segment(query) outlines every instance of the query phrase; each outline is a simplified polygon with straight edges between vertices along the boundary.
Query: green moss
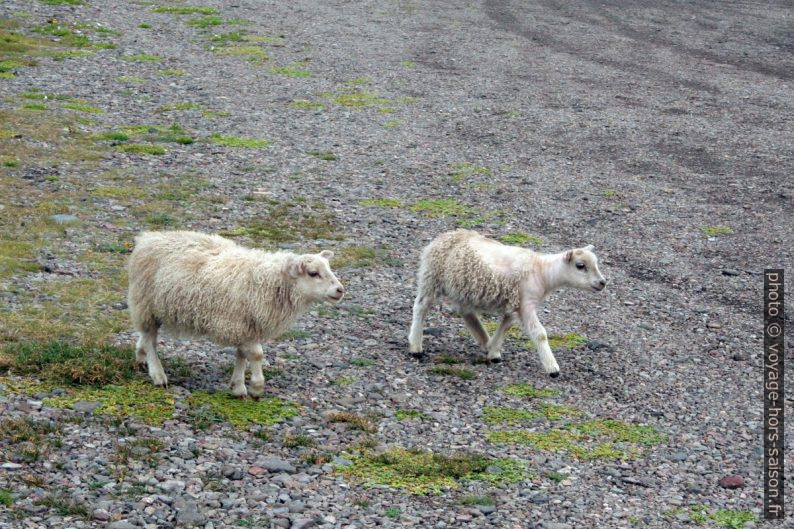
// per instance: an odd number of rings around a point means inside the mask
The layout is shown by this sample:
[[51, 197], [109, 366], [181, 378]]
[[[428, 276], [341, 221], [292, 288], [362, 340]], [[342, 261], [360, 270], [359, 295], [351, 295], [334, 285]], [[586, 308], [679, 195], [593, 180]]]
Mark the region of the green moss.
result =
[[[2, 166], [5, 167], [12, 168], [16, 168], [20, 166], [20, 162], [18, 159], [10, 158], [4, 158], [6, 157], [2, 158]], [[0, 277], [2, 274], [2, 272], [0, 272]]]
[[291, 204], [277, 204], [270, 208], [266, 216], [252, 220], [246, 224], [234, 229], [220, 233], [229, 237], [246, 236], [257, 242], [271, 241], [275, 243], [299, 240], [338, 239], [342, 238], [336, 231], [333, 214], [327, 213], [318, 213], [314, 211], [296, 207]]
[[138, 28], [143, 29], [150, 29], [152, 28], [151, 24], [147, 23], [140, 23], [138, 26]]
[[396, 120], [389, 120], [382, 125], [386, 128], [396, 128], [398, 127], [403, 123], [399, 120], [394, 119]]
[[15, 373], [28, 375], [33, 374], [43, 379], [62, 384], [75, 384], [102, 385], [130, 380], [135, 375], [134, 356], [132, 349], [108, 345], [79, 345], [56, 342], [42, 344], [27, 342], [6, 344], [3, 348], [3, 356], [10, 360], [10, 368]]
[[379, 106], [392, 104], [390, 100], [381, 97], [376, 94], [367, 92], [351, 92], [353, 93], [330, 94], [325, 96], [338, 105], [357, 109], [372, 106]]
[[360, 200], [359, 204], [363, 206], [376, 206], [386, 208], [402, 208], [402, 202], [396, 199], [386, 198], [381, 199], [368, 199]]
[[237, 56], [248, 57], [250, 61], [261, 62], [268, 60], [268, 56], [266, 52], [262, 47], [255, 45], [226, 45], [214, 49], [214, 52], [221, 55], [230, 56]]
[[355, 358], [350, 362], [352, 366], [361, 367], [370, 367], [376, 364], [373, 360], [366, 358]]
[[293, 329], [285, 332], [277, 339], [282, 340], [293, 340], [304, 339], [310, 337], [311, 335], [309, 332], [297, 329]]
[[55, 37], [58, 43], [73, 47], [84, 48], [111, 49], [116, 47], [115, 43], [107, 42], [98, 42], [91, 39], [89, 34], [94, 34], [103, 37], [111, 35], [118, 35], [119, 33], [97, 24], [82, 23], [78, 24], [64, 24], [59, 21], [52, 20], [48, 24], [33, 28], [34, 32]]
[[50, 109], [46, 104], [42, 103], [24, 103], [19, 107], [26, 110], [37, 111], [42, 111]]
[[304, 100], [297, 100], [291, 101], [288, 105], [291, 107], [306, 110], [324, 110], [324, 105], [320, 103]]
[[5, 278], [10, 277], [19, 272], [30, 272], [39, 270], [40, 266], [35, 262], [35, 251], [33, 245], [27, 241], [7, 240], [0, 239], [0, 278]]
[[121, 151], [134, 154], [157, 155], [163, 155], [168, 151], [163, 147], [158, 145], [140, 144], [126, 144], [117, 146], [116, 148]]
[[221, 111], [204, 110], [202, 113], [202, 117], [209, 119], [215, 119], [221, 117], [227, 117], [231, 114], [229, 112]]
[[350, 412], [335, 412], [327, 416], [327, 419], [331, 422], [346, 423], [359, 430], [369, 433], [375, 433], [379, 427], [370, 419]]
[[355, 267], [356, 268], [375, 266], [382, 257], [383, 252], [369, 247], [357, 245], [353, 245], [344, 247], [336, 252], [332, 259], [332, 263], [335, 268]]
[[666, 435], [658, 433], [654, 427], [650, 426], [631, 424], [626, 423], [612, 419], [595, 419], [582, 423], [567, 425], [567, 428], [576, 430], [591, 437], [601, 438], [605, 437], [618, 442], [635, 443], [650, 446], [666, 441], [668, 437]]
[[400, 62], [400, 65], [406, 68], [414, 68], [416, 67], [416, 63], [414, 61], [408, 60], [404, 60]]
[[134, 54], [132, 55], [125, 55], [121, 56], [121, 59], [132, 62], [159, 62], [163, 60], [159, 56], [148, 54]]
[[307, 447], [311, 447], [316, 446], [317, 443], [315, 439], [307, 435], [299, 434], [291, 435], [293, 434], [289, 434], [284, 437], [282, 444], [285, 448]]
[[160, 425], [167, 420], [173, 418], [175, 400], [174, 396], [163, 389], [153, 386], [150, 382], [139, 380], [135, 380], [123, 385], [107, 385], [100, 388], [90, 387], [77, 389], [69, 392], [67, 396], [44, 399], [44, 405], [60, 408], [71, 408], [79, 401], [99, 402], [100, 406], [94, 410], [94, 414], [105, 414], [121, 418], [135, 417], [148, 424]]
[[453, 180], [462, 181], [470, 176], [479, 174], [482, 175], [487, 175], [491, 174], [490, 168], [469, 162], [464, 162], [451, 165], [450, 167]]
[[[88, 507], [83, 504], [57, 494], [50, 494], [38, 498], [33, 501], [34, 505], [44, 506], [55, 511], [62, 516], [79, 517], [87, 519], [90, 518]], [[68, 0], [42, 0], [47, 3], [51, 3], [57, 1], [65, 4]]]
[[411, 420], [421, 420], [427, 418], [422, 412], [418, 410], [408, 409], [403, 409], [401, 410], [397, 410], [394, 414], [395, 419], [400, 421]]
[[441, 354], [434, 357], [432, 361], [436, 364], [445, 364], [450, 365], [462, 363], [466, 360], [461, 357], [448, 354]]
[[358, 482], [368, 487], [382, 485], [403, 490], [412, 494], [422, 495], [430, 493], [439, 494], [448, 489], [458, 489], [462, 483], [470, 481], [483, 481], [492, 485], [521, 482], [528, 477], [525, 465], [514, 460], [505, 458], [494, 459], [478, 454], [457, 454], [447, 455], [426, 451], [394, 448], [386, 452], [375, 454], [368, 452], [353, 458], [353, 465], [336, 469], [337, 473]]
[[401, 510], [399, 508], [391, 507], [384, 510], [384, 516], [391, 519], [395, 520], [399, 518], [401, 514]]
[[558, 395], [560, 391], [547, 389], [538, 389], [528, 384], [521, 383], [519, 384], [512, 384], [504, 387], [500, 390], [505, 394], [518, 397], [535, 398], [541, 398]]
[[248, 428], [256, 425], [269, 426], [294, 416], [298, 413], [297, 405], [283, 401], [277, 398], [256, 399], [245, 400], [236, 398], [225, 392], [212, 393], [204, 392], [195, 392], [188, 399], [189, 404], [194, 407], [207, 407], [224, 420], [239, 428]]
[[468, 369], [448, 366], [438, 366], [429, 369], [428, 372], [432, 374], [457, 377], [466, 380], [472, 379], [476, 377], [476, 373], [473, 371]]
[[332, 151], [313, 150], [308, 152], [309, 155], [313, 156], [322, 160], [329, 161], [335, 161], [339, 159]]
[[552, 349], [576, 349], [585, 346], [588, 342], [587, 338], [577, 333], [573, 332], [562, 335], [552, 335], [548, 337], [549, 345]]
[[455, 199], [423, 199], [414, 203], [410, 208], [413, 211], [418, 212], [430, 217], [439, 217], [443, 216], [460, 217], [468, 217], [471, 213], [471, 208]]
[[499, 237], [499, 240], [505, 244], [521, 246], [527, 246], [531, 244], [537, 246], [543, 244], [543, 240], [539, 237], [523, 232], [513, 232], [515, 233], [506, 234]]
[[4, 489], [0, 489], [0, 504], [7, 508], [11, 508], [14, 503], [14, 499], [10, 491]]
[[569, 477], [568, 474], [563, 473], [554, 471], [546, 473], [546, 477], [552, 481], [559, 483], [559, 482], [563, 481]]
[[87, 113], [98, 114], [104, 113], [104, 110], [100, 108], [88, 105], [76, 103], [66, 103], [61, 106], [64, 108], [74, 110]]
[[281, 75], [289, 77], [303, 78], [312, 76], [312, 73], [310, 71], [294, 66], [288, 66], [286, 67], [274, 67], [267, 70], [270, 73]]
[[152, 12], [159, 13], [182, 15], [194, 14], [207, 15], [215, 15], [219, 13], [218, 9], [213, 7], [185, 6], [161, 6], [152, 9]]
[[483, 410], [483, 420], [489, 424], [502, 424], [515, 425], [533, 421], [541, 415], [536, 411], [530, 410], [524, 410], [502, 407], [485, 407]]
[[351, 386], [356, 380], [356, 378], [352, 376], [340, 376], [330, 381], [332, 385], [343, 387]]
[[712, 236], [720, 235], [733, 234], [733, 230], [728, 226], [720, 225], [718, 226], [701, 226], [701, 231], [707, 235]]
[[146, 192], [144, 189], [136, 187], [126, 187], [104, 186], [102, 187], [98, 187], [93, 190], [91, 194], [93, 196], [103, 198], [110, 198], [120, 200], [127, 200], [132, 198], [141, 199], [146, 196]]
[[196, 27], [205, 29], [209, 27], [221, 25], [223, 24], [223, 20], [217, 16], [204, 16], [200, 17], [192, 18], [186, 21], [187, 24]]
[[53, 58], [53, 60], [60, 61], [67, 59], [78, 58], [85, 57], [93, 55], [93, 52], [85, 50], [58, 50], [56, 51], [48, 52], [45, 54]]
[[265, 139], [247, 138], [235, 136], [226, 136], [215, 133], [209, 138], [210, 142], [215, 144], [232, 147], [257, 148], [265, 148], [269, 146], [271, 142]]
[[162, 69], [157, 71], [158, 75], [169, 76], [181, 76], [186, 75], [187, 71], [183, 69]]

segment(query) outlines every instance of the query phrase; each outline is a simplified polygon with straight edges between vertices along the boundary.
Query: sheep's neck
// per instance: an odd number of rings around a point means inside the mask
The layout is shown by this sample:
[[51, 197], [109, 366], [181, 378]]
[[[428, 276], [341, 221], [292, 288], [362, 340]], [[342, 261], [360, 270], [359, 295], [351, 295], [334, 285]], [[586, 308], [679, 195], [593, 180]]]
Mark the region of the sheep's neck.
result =
[[563, 258], [564, 254], [536, 254], [535, 273], [528, 278], [529, 283], [528, 285], [530, 294], [538, 304], [541, 302], [551, 293], [565, 286], [566, 286], [564, 270], [565, 264]]

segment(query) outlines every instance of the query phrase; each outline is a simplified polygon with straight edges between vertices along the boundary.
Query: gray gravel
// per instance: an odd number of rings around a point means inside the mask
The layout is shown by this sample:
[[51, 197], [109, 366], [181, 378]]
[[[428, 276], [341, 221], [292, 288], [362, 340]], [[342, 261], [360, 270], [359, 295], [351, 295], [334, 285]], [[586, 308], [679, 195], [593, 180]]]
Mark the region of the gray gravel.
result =
[[[14, 79], [0, 80], [3, 109], [19, 104], [12, 96], [33, 88], [80, 97], [107, 111], [92, 117], [96, 133], [141, 123], [178, 124], [201, 138], [217, 133], [270, 139], [268, 149], [237, 149], [200, 141], [190, 145], [169, 144], [167, 155], [148, 157], [114, 151], [85, 173], [67, 163], [56, 167], [64, 182], [77, 175], [88, 181], [107, 171], [122, 170], [133, 176], [201, 174], [219, 199], [212, 209], [173, 211], [183, 228], [218, 232], [263, 215], [267, 205], [246, 196], [324, 203], [345, 239], [305, 243], [337, 249], [352, 243], [386, 249], [375, 266], [337, 270], [349, 294], [336, 310], [317, 309], [297, 323], [304, 336], [266, 346], [266, 356], [283, 374], [267, 382], [266, 393], [302, 405], [302, 414], [270, 428], [268, 442], [224, 424], [199, 432], [179, 417], [158, 427], [88, 415], [97, 403], [80, 401], [73, 412], [50, 408], [39, 401], [0, 392], [0, 414], [61, 422], [63, 445], [47, 458], [35, 462], [0, 461], [0, 488], [12, 490], [16, 514], [0, 509], [0, 527], [276, 527], [293, 528], [429, 527], [570, 528], [687, 527], [691, 504], [761, 513], [761, 271], [764, 266], [792, 266], [794, 33], [785, 1], [765, 5], [688, 2], [419, 2], [207, 1], [225, 18], [249, 19], [252, 34], [286, 37], [264, 45], [270, 58], [262, 65], [210, 52], [209, 32], [183, 23], [188, 17], [153, 13], [147, 3], [92, 0], [81, 6], [7, 0], [0, 7], [0, 16], [39, 26], [49, 19], [96, 22], [122, 33], [111, 38], [119, 47], [60, 62], [46, 58]], [[566, 291], [552, 296], [540, 318], [551, 334], [578, 332], [591, 340], [587, 348], [557, 352], [561, 377], [545, 379], [533, 351], [508, 341], [502, 365], [476, 364], [479, 351], [449, 308], [432, 311], [426, 341], [428, 353], [462, 355], [477, 378], [466, 380], [437, 376], [408, 354], [406, 340], [419, 250], [438, 233], [457, 225], [450, 216], [429, 217], [409, 209], [363, 206], [360, 199], [394, 198], [406, 206], [424, 198], [456, 198], [477, 211], [476, 229], [496, 235], [521, 231], [541, 236], [544, 252], [594, 243], [610, 286], [600, 295]], [[528, 461], [533, 477], [512, 486], [469, 482], [440, 495], [414, 496], [384, 487], [366, 488], [334, 474], [332, 464], [305, 462], [306, 447], [282, 447], [286, 435], [307, 435], [345, 467], [350, 445], [365, 437], [348, 425], [324, 419], [333, 410], [375, 416], [379, 446], [424, 447], [441, 452], [471, 450]], [[581, 462], [558, 453], [487, 443], [483, 406], [518, 406], [521, 401], [494, 390], [512, 382], [559, 390], [556, 402], [578, 406], [587, 415], [652, 425], [670, 437], [635, 460]], [[170, 388], [179, 401], [196, 388], [225, 390], [233, 355], [208, 342], [164, 338], [161, 354], [184, 359], [195, 374]], [[53, 218], [74, 240], [46, 261], [46, 272], [91, 277], [79, 255], [87, 246], [71, 214]], [[144, 453], [132, 458], [124, 480], [113, 473], [117, 444], [139, 437], [159, 439], [164, 445], [150, 466]], [[100, 214], [84, 221], [98, 227], [126, 218], [126, 237], [143, 228], [122, 201], [103, 199]], [[360, 109], [337, 105], [323, 93], [371, 92], [392, 102]], [[67, 514], [35, 501], [53, 491], [88, 509], [84, 515]], [[156, 112], [173, 103], [194, 103], [229, 116], [209, 120], [198, 111]], [[312, 77], [290, 77], [266, 71], [304, 61]], [[495, 506], [462, 506], [464, 495], [491, 495]], [[424, 420], [399, 421], [396, 409], [420, 409]], [[158, 64], [120, 59], [140, 52], [163, 57]], [[701, 227], [729, 225], [733, 234], [708, 236]], [[323, 109], [299, 109], [287, 105], [294, 100], [321, 102]], [[45, 187], [44, 173], [26, 169], [26, 180]], [[464, 162], [485, 168], [455, 179]], [[338, 160], [322, 160], [309, 151], [332, 151]], [[184, 76], [158, 76], [165, 68], [187, 70]], [[141, 76], [143, 83], [123, 83], [119, 76]], [[568, 475], [560, 482], [544, 477], [552, 471]], [[131, 343], [132, 332], [123, 332], [118, 343]], [[350, 364], [360, 358], [372, 360], [372, 366]]]

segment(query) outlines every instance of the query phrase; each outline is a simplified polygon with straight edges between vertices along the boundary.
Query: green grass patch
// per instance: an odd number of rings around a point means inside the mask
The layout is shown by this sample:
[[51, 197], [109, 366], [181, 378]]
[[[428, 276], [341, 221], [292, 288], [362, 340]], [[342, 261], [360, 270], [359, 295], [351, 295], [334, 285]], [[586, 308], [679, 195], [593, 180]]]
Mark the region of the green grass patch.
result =
[[526, 246], [533, 245], [538, 246], [544, 243], [543, 242], [542, 238], [523, 232], [515, 232], [509, 234], [501, 235], [498, 239], [505, 244], [519, 246]]
[[291, 107], [305, 110], [324, 110], [324, 106], [322, 103], [314, 102], [306, 100], [294, 100], [287, 104]]
[[514, 425], [531, 422], [539, 418], [544, 418], [551, 421], [557, 421], [567, 418], [579, 417], [583, 413], [575, 407], [545, 402], [541, 402], [531, 409], [518, 409], [506, 407], [485, 407], [483, 410], [483, 419], [487, 424], [492, 424]]
[[528, 384], [521, 383], [519, 384], [512, 384], [504, 387], [500, 390], [505, 394], [518, 397], [531, 398], [543, 398], [558, 395], [560, 391], [548, 389], [538, 389]]
[[251, 138], [247, 138], [235, 136], [223, 135], [215, 133], [210, 136], [209, 141], [214, 144], [231, 147], [258, 148], [267, 148], [271, 143], [270, 141], [263, 139]]
[[156, 72], [160, 75], [167, 76], [182, 76], [186, 74], [188, 70], [180, 69], [161, 69]]
[[359, 204], [363, 206], [375, 206], [385, 208], [401, 208], [402, 204], [400, 200], [389, 198], [382, 198], [380, 199], [368, 199], [360, 200]]
[[356, 380], [356, 378], [352, 376], [340, 376], [331, 380], [331, 384], [336, 386], [345, 387], [351, 386]]
[[546, 474], [546, 476], [548, 479], [557, 483], [563, 481], [569, 477], [569, 475], [567, 474], [555, 471], [551, 471]]
[[221, 235], [232, 237], [246, 236], [258, 243], [268, 242], [276, 243], [300, 240], [316, 240], [320, 239], [329, 240], [338, 240], [343, 238], [337, 233], [333, 214], [317, 212], [313, 209], [304, 208], [296, 204], [282, 203], [271, 206], [266, 216], [262, 216], [232, 230], [221, 232]]
[[406, 68], [414, 68], [416, 67], [416, 63], [414, 61], [408, 60], [404, 60], [400, 62], [400, 65]]
[[148, 54], [134, 54], [130, 55], [122, 55], [120, 59], [132, 62], [159, 62], [163, 60], [159, 56]]
[[88, 105], [77, 103], [66, 103], [62, 105], [62, 108], [74, 110], [87, 113], [98, 114], [104, 113], [104, 110], [100, 108]]
[[438, 364], [443, 364], [452, 365], [454, 364], [465, 363], [465, 358], [449, 354], [439, 354], [432, 359], [433, 363]]
[[[49, 494], [34, 500], [34, 505], [41, 505], [55, 511], [62, 516], [76, 516], [87, 519], [90, 518], [88, 507], [84, 504], [80, 503], [57, 494]], [[44, 0], [49, 3], [56, 0]], [[67, 0], [59, 0], [58, 1], [64, 2]]]
[[294, 340], [305, 339], [311, 336], [311, 333], [303, 330], [297, 329], [293, 329], [285, 332], [277, 338], [280, 340]]
[[309, 155], [313, 156], [322, 160], [329, 161], [335, 161], [339, 159], [332, 151], [313, 150], [308, 152]]
[[356, 109], [372, 106], [382, 107], [385, 105], [390, 105], [393, 101], [381, 97], [376, 94], [367, 92], [350, 92], [352, 93], [330, 94], [324, 94], [328, 99], [338, 105]]
[[297, 66], [288, 66], [284, 67], [277, 67], [269, 68], [267, 71], [274, 74], [290, 77], [302, 78], [311, 77], [312, 73], [308, 70], [301, 68]]
[[351, 360], [350, 364], [357, 367], [370, 367], [376, 364], [373, 360], [366, 358], [353, 358], [355, 359]]
[[46, 104], [42, 103], [22, 103], [19, 107], [25, 110], [36, 111], [42, 111], [49, 110], [49, 108]]
[[116, 147], [118, 150], [129, 153], [147, 155], [164, 155], [168, 151], [163, 147], [158, 145], [140, 144], [124, 144]]
[[118, 383], [132, 379], [135, 375], [134, 354], [131, 348], [108, 345], [79, 345], [57, 342], [43, 343], [8, 343], [2, 349], [3, 356], [10, 360], [10, 371], [16, 374], [33, 375], [56, 383], [74, 385], [86, 384], [95, 386]]
[[200, 14], [201, 15], [215, 15], [219, 13], [218, 9], [213, 7], [187, 6], [160, 6], [152, 9], [152, 12], [159, 13], [182, 15]]
[[0, 504], [7, 508], [11, 508], [14, 503], [14, 499], [10, 491], [4, 489], [0, 489]]
[[490, 168], [469, 162], [464, 162], [451, 165], [450, 168], [451, 172], [450, 173], [454, 181], [462, 181], [471, 176], [476, 175], [491, 175], [491, 170]]
[[342, 247], [337, 251], [332, 259], [333, 266], [336, 268], [352, 267], [357, 268], [374, 266], [383, 258], [383, 252], [370, 247], [357, 245]]
[[345, 423], [349, 424], [354, 428], [369, 433], [376, 433], [378, 428], [376, 424], [371, 419], [349, 412], [335, 412], [328, 415], [327, 418], [330, 422]]
[[103, 198], [109, 198], [118, 200], [141, 199], [146, 197], [146, 192], [143, 188], [135, 187], [102, 186], [94, 189], [91, 193], [92, 196]]
[[83, 387], [70, 391], [68, 395], [44, 399], [44, 405], [60, 408], [72, 408], [77, 402], [84, 401], [101, 403], [92, 413], [97, 414], [105, 414], [123, 419], [134, 417], [148, 424], [159, 425], [174, 417], [175, 397], [162, 388], [155, 387], [148, 381], [137, 379], [122, 385], [107, 385], [103, 387]]
[[496, 504], [495, 500], [491, 497], [487, 496], [468, 495], [460, 498], [460, 504], [467, 506], [492, 506]]
[[285, 448], [307, 447], [313, 447], [317, 445], [317, 441], [312, 437], [307, 435], [301, 434], [289, 434], [284, 437], [282, 444]]
[[412, 409], [400, 409], [402, 410], [397, 410], [394, 414], [395, 419], [399, 421], [414, 420], [421, 420], [427, 418], [421, 411]]
[[470, 481], [482, 481], [492, 485], [521, 482], [528, 476], [525, 465], [512, 459], [506, 458], [495, 459], [479, 454], [456, 454], [448, 455], [426, 451], [393, 448], [389, 451], [378, 454], [366, 452], [354, 458], [353, 465], [337, 468], [336, 472], [367, 487], [383, 485], [417, 495], [439, 494], [448, 489], [458, 489], [462, 483]]
[[[2, 166], [4, 167], [13, 168], [17, 168], [20, 166], [20, 162], [18, 159], [10, 158], [4, 158], [6, 157], [2, 158]], [[0, 271], [0, 276], [2, 276], [2, 271]], [[2, 258], [1, 254], [0, 256], [0, 260]]]
[[443, 216], [458, 217], [467, 217], [471, 215], [472, 209], [468, 206], [454, 199], [423, 199], [414, 203], [410, 208], [413, 211], [424, 214], [429, 217], [439, 217]]
[[138, 26], [138, 28], [143, 29], [150, 29], [152, 28], [151, 24], [147, 23], [140, 23]]
[[473, 379], [477, 376], [475, 372], [468, 369], [450, 366], [437, 366], [429, 369], [428, 372], [432, 374], [455, 377], [467, 380]]
[[246, 428], [257, 425], [262, 426], [270, 426], [298, 414], [298, 408], [296, 404], [290, 403], [277, 398], [255, 399], [245, 400], [236, 398], [225, 392], [212, 393], [206, 392], [195, 392], [187, 399], [190, 405], [197, 408], [205, 407], [220, 418], [238, 428]]
[[719, 527], [729, 529], [743, 529], [748, 522], [754, 523], [758, 521], [757, 517], [749, 511], [728, 510], [722, 509], [711, 512], [708, 506], [704, 505], [695, 505], [690, 507], [689, 514], [690, 521], [695, 525], [701, 526], [710, 522]]
[[552, 349], [571, 349], [571, 350], [583, 347], [588, 343], [588, 339], [582, 335], [573, 332], [562, 335], [552, 335], [548, 337], [549, 345]]
[[701, 231], [705, 234], [711, 236], [733, 234], [733, 230], [729, 226], [720, 225], [716, 226], [701, 226]]
[[210, 27], [222, 25], [223, 21], [220, 17], [216, 16], [209, 15], [200, 17], [192, 18], [186, 21], [186, 24], [190, 25], [194, 27], [205, 29]]

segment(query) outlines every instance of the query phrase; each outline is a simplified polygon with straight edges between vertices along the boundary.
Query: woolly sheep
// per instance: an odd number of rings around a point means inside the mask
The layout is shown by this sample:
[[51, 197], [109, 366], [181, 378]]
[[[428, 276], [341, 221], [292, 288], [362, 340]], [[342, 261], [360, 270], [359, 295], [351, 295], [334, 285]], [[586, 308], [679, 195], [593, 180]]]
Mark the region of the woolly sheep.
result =
[[[570, 287], [593, 291], [602, 291], [607, 283], [598, 269], [597, 259], [590, 246], [555, 254], [541, 254], [528, 249], [506, 245], [470, 230], [457, 230], [441, 234], [423, 249], [418, 275], [418, 290], [413, 309], [413, 318], [409, 334], [409, 350], [415, 354], [422, 354], [423, 326], [429, 309], [441, 295], [447, 297], [462, 315], [465, 324], [477, 342], [486, 350], [488, 361], [499, 362], [505, 334], [517, 318], [524, 331], [536, 344], [541, 363], [546, 373], [553, 377], [559, 376], [559, 367], [549, 346], [546, 332], [537, 315], [537, 308], [551, 292], [564, 287]], [[503, 318], [493, 337], [489, 337], [478, 316], [480, 312], [497, 313]]]
[[134, 327], [140, 335], [136, 347], [136, 361], [140, 364], [146, 363], [154, 385], [167, 386], [167, 378], [156, 352], [157, 333], [161, 327], [179, 336], [204, 336], [219, 344], [237, 346], [236, 359], [231, 380], [232, 394], [241, 398], [247, 395], [244, 379], [247, 360], [251, 369], [250, 394], [261, 397], [264, 390], [262, 343], [283, 333], [314, 303], [324, 301], [337, 302], [344, 296], [344, 288], [331, 270], [328, 261], [334, 253], [326, 250], [316, 254], [297, 255], [289, 252], [270, 253], [260, 250], [245, 248], [223, 237], [185, 231], [145, 232], [137, 237], [129, 262], [129, 284], [128, 303]]

